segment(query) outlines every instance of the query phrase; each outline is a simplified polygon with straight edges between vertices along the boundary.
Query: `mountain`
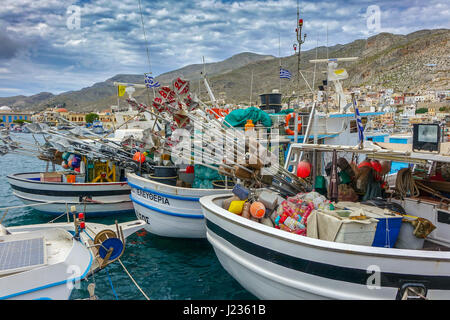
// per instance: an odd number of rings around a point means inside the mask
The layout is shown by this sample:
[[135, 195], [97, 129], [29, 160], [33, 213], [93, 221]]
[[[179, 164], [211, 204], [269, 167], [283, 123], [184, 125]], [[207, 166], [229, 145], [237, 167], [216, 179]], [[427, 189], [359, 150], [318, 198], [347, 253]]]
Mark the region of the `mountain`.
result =
[[42, 92], [40, 93], [35, 95], [29, 96], [24, 96], [22, 95], [3, 98], [0, 98], [0, 106], [6, 105], [9, 106], [23, 107], [30, 106], [38, 105], [50, 99], [55, 96], [51, 93], [46, 92]]
[[[326, 64], [310, 64], [309, 60], [317, 58], [322, 59], [328, 56], [332, 58], [343, 57], [360, 57], [356, 62], [339, 63], [339, 66], [347, 69], [350, 77], [343, 82], [343, 87], [369, 85], [381, 88], [392, 88], [399, 91], [417, 91], [429, 89], [448, 89], [450, 64], [449, 53], [450, 29], [419, 30], [407, 35], [383, 33], [364, 39], [356, 40], [347, 44], [340, 44], [327, 48], [323, 46], [302, 52], [300, 69], [303, 75], [300, 79], [300, 93], [311, 93], [303, 77], [308, 81], [309, 86], [313, 86], [313, 78], [315, 90], [325, 77], [323, 72], [326, 68]], [[205, 64], [206, 71], [210, 85], [216, 97], [224, 97], [228, 103], [248, 103], [251, 90], [253, 103], [257, 102], [258, 95], [280, 88], [279, 69], [280, 59], [270, 56], [244, 52], [233, 56], [223, 61]], [[28, 97], [23, 96], [0, 98], [0, 104], [36, 110], [40, 110], [56, 104], [62, 104], [70, 110], [102, 110], [117, 103], [116, 89], [113, 85], [113, 81], [135, 83], [143, 83], [143, 75], [119, 74], [107, 80], [77, 91], [71, 91], [56, 95], [44, 93]], [[204, 64], [193, 64], [158, 76], [156, 80], [166, 86], [178, 77], [191, 80], [191, 91], [199, 93], [202, 100], [207, 101], [209, 97], [200, 79]], [[281, 92], [285, 95], [290, 95], [294, 91], [298, 92], [297, 55], [281, 58], [282, 65], [292, 73], [292, 80], [281, 79]], [[148, 93], [146, 89], [139, 89], [133, 95], [139, 102], [148, 103]], [[250, 87], [252, 72], [254, 81], [252, 91]], [[121, 97], [121, 103], [126, 104]]]

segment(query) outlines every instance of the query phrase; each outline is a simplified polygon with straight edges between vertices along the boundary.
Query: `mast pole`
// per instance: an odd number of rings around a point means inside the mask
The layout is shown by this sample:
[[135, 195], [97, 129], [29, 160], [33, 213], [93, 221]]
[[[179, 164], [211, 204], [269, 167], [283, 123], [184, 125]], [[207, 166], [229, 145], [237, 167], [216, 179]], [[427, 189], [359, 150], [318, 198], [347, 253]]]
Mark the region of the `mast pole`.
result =
[[301, 51], [301, 46], [305, 41], [306, 37], [305, 33], [303, 38], [302, 40], [302, 35], [303, 19], [300, 19], [299, 8], [299, 1], [297, 1], [297, 26], [296, 31], [298, 46], [298, 55], [297, 68], [298, 66], [297, 75], [297, 88], [298, 92], [297, 97], [297, 102], [299, 105], [300, 99], [300, 71]]

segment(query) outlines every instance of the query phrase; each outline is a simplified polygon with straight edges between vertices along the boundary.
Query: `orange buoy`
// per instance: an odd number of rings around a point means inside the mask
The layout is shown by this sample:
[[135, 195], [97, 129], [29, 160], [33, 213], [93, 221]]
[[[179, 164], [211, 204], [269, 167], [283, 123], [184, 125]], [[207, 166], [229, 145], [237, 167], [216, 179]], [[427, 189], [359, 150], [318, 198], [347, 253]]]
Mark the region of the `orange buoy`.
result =
[[[294, 135], [294, 131], [289, 128], [289, 122], [292, 117], [295, 117], [295, 113], [293, 112], [291, 113], [289, 113], [285, 118], [285, 130], [286, 134], [290, 135]], [[301, 120], [301, 116], [298, 116], [298, 130], [296, 131], [300, 132], [301, 130], [302, 125]]]
[[143, 163], [146, 159], [144, 155], [139, 152], [136, 152], [133, 157], [133, 160], [138, 162]]
[[250, 209], [250, 213], [253, 217], [258, 219], [263, 217], [266, 209], [263, 203], [259, 202], [255, 202], [251, 204]]
[[251, 119], [248, 119], [246, 124], [245, 125], [245, 131], [254, 129], [254, 125]]

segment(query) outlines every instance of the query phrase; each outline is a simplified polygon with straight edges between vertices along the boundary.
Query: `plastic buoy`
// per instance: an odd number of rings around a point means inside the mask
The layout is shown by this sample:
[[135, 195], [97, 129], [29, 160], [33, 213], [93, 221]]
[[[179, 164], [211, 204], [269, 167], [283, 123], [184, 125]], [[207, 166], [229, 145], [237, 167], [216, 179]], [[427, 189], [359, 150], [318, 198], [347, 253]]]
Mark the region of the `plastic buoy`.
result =
[[255, 202], [251, 204], [250, 209], [250, 214], [255, 218], [262, 218], [264, 215], [266, 210], [264, 204], [260, 202]]
[[186, 173], [194, 173], [194, 166], [189, 165], [189, 166], [186, 167]]
[[297, 176], [303, 178], [305, 178], [309, 176], [311, 171], [311, 165], [309, 162], [305, 161], [301, 161], [298, 165], [297, 170]]
[[143, 163], [145, 160], [145, 156], [138, 151], [138, 152], [135, 153], [133, 157], [133, 160], [138, 162]]

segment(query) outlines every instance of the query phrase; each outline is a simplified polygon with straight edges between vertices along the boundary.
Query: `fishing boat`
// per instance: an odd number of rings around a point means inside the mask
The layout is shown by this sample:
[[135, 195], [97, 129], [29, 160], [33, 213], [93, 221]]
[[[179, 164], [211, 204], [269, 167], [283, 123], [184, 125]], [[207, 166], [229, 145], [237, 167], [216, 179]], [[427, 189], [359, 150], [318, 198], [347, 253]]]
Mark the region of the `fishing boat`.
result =
[[[13, 194], [26, 204], [45, 204], [34, 209], [45, 214], [57, 216], [66, 211], [68, 207], [75, 205], [79, 211], [83, 211], [90, 217], [94, 217], [110, 215], [118, 215], [133, 212], [133, 206], [130, 200], [130, 188], [126, 181], [104, 182], [68, 182], [67, 176], [77, 177], [72, 174], [64, 175], [64, 172], [39, 172], [35, 173], [20, 173], [8, 175], [7, 179], [13, 191]], [[65, 178], [66, 182], [62, 182]]]
[[6, 227], [0, 224], [0, 300], [8, 299], [19, 300], [68, 300], [76, 284], [109, 265], [121, 257], [125, 248], [125, 240], [128, 236], [141, 229], [145, 223], [141, 221], [133, 221], [109, 226], [95, 223], [85, 223], [83, 214], [79, 214], [74, 223], [52, 223], [22, 226]]
[[[317, 238], [309, 234], [312, 223], [307, 216], [307, 233], [303, 235], [285, 231], [285, 225], [281, 229], [270, 226], [230, 212], [222, 207], [222, 203], [229, 195], [212, 195], [200, 199], [207, 225], [207, 237], [223, 267], [244, 287], [258, 298], [267, 299], [450, 299], [450, 242], [448, 222], [450, 200], [443, 191], [424, 183], [431, 179], [420, 177], [420, 175], [408, 183], [409, 187], [417, 184], [419, 192], [414, 192], [415, 188], [404, 188], [404, 177], [398, 175], [395, 189], [389, 188], [386, 192], [386, 200], [374, 199], [370, 206], [355, 202], [335, 202], [335, 209], [316, 209], [316, 217], [321, 213], [323, 220], [315, 220], [323, 223]], [[295, 159], [302, 152], [357, 154], [361, 157], [362, 163], [368, 159], [384, 161], [400, 161], [427, 167], [435, 163], [450, 164], [450, 153], [447, 144], [442, 144], [439, 152], [416, 151], [413, 146], [408, 150], [398, 144], [364, 142], [364, 147], [343, 145], [293, 144], [291, 157]], [[346, 210], [360, 210], [356, 220], [365, 218], [378, 209], [380, 214], [371, 228], [369, 221], [346, 233], [339, 242], [337, 237], [328, 239], [332, 219], [341, 219], [335, 215], [344, 211], [332, 211], [341, 206]], [[391, 191], [400, 192], [402, 196], [397, 200], [391, 196]], [[382, 244], [376, 244], [377, 233], [381, 233]], [[430, 148], [430, 141], [428, 137], [423, 144]], [[380, 208], [373, 207], [374, 203], [384, 203]], [[342, 225], [338, 235], [347, 230]], [[406, 213], [397, 218], [399, 211]], [[386, 208], [395, 208], [396, 213]], [[419, 236], [419, 230], [426, 233]]]
[[162, 236], [180, 238], [206, 238], [206, 230], [205, 221], [199, 201], [202, 196], [222, 194], [227, 191], [223, 189], [201, 189], [181, 187], [175, 186], [138, 176], [135, 172], [127, 174], [128, 184], [131, 189], [131, 200], [138, 218], [146, 221], [146, 230], [154, 234]]
[[[114, 141], [107, 139], [83, 138], [83, 128], [76, 128], [71, 132], [63, 134], [37, 123], [28, 126], [34, 135], [45, 134], [43, 144], [34, 144], [6, 134], [6, 137], [2, 137], [6, 152], [26, 154], [47, 162], [47, 170], [43, 172], [19, 173], [8, 175], [7, 179], [13, 190], [13, 194], [27, 204], [43, 203], [43, 206], [36, 207], [37, 211], [53, 215], [59, 215], [73, 205], [79, 210], [85, 212], [89, 217], [122, 214], [133, 212], [133, 206], [129, 197], [131, 188], [126, 183], [125, 171], [137, 169], [137, 163], [132, 159], [133, 155], [128, 147], [120, 145], [120, 141]], [[63, 169], [56, 171], [56, 165], [60, 165]], [[53, 171], [48, 167], [52, 164]]]

